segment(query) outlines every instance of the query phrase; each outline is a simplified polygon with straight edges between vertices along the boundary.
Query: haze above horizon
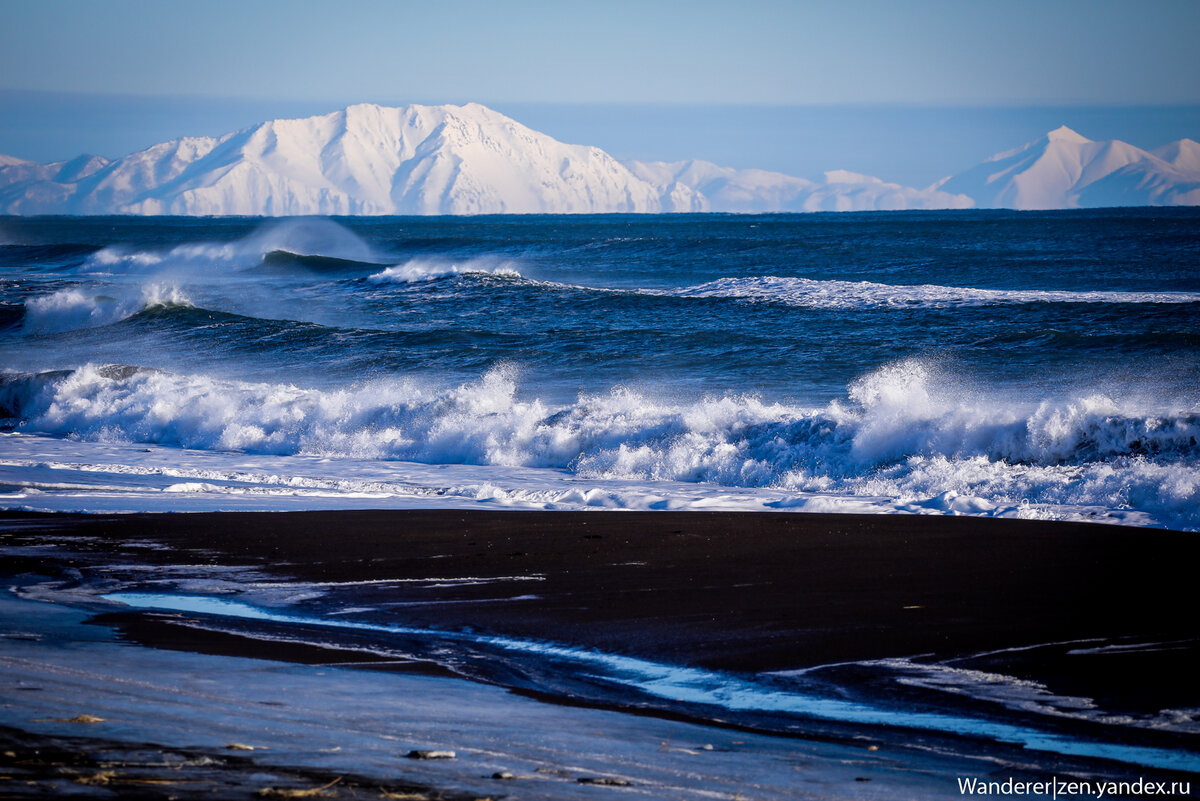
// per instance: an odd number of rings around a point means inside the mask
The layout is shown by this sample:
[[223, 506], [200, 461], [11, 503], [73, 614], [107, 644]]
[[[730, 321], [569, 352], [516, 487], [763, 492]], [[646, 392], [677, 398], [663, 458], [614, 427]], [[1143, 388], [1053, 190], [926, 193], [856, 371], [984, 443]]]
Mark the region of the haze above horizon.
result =
[[7, 1], [0, 39], [0, 152], [41, 161], [66, 159], [85, 151], [116, 157], [177, 135], [217, 135], [271, 118], [325, 113], [358, 101], [390, 105], [481, 102], [565, 141], [595, 144], [623, 158], [664, 159], [702, 158], [737, 167], [758, 167], [807, 176], [829, 169], [852, 169], [919, 186], [1065, 122], [1092, 138], [1121, 138], [1146, 148], [1200, 133], [1200, 67], [1191, 44], [1200, 25], [1200, 3], [1180, 1], [1058, 0], [988, 4], [922, 0], [902, 4], [871, 0], [835, 4], [753, 0], [736, 5], [707, 0], [688, 3], [492, 3], [458, 0], [437, 3], [359, 2], [344, 8], [313, 0], [287, 2], [176, 4], [118, 0], [95, 6], [64, 0]]
[[6, 25], [0, 41], [0, 89], [202, 95], [356, 102], [604, 102], [806, 104], [838, 103], [997, 104], [1164, 104], [1200, 102], [1200, 71], [1192, 47], [1200, 22], [1200, 5], [1188, 0], [1040, 0], [991, 4], [925, 0], [903, 3], [863, 0], [833, 4], [762, 0], [733, 4], [711, 0], [681, 3], [610, 0], [602, 5], [531, 0], [502, 4], [465, 0], [425, 3], [364, 0], [339, 8], [317, 0], [248, 3], [218, 0], [196, 5], [117, 0], [93, 7], [68, 0], [40, 0], [36, 3], [5, 2]]

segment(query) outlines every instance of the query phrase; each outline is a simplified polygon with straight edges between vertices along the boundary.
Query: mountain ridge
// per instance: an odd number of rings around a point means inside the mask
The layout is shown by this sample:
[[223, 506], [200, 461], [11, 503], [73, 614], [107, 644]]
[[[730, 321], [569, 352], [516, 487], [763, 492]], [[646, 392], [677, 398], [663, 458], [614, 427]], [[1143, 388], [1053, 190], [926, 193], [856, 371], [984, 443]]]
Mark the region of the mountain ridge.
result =
[[1155, 154], [1119, 140], [1092, 141], [1064, 125], [1020, 147], [994, 155], [973, 168], [935, 184], [942, 191], [966, 194], [981, 208], [1006, 208], [1023, 210], [1126, 206], [1200, 205], [1200, 145], [1195, 152], [1196, 169], [1191, 169], [1193, 151], [1183, 139], [1158, 149], [1177, 159], [1182, 166], [1178, 167]]
[[1118, 140], [1097, 143], [1064, 126], [921, 190], [844, 170], [829, 170], [821, 182], [760, 169], [735, 169], [696, 159], [667, 162], [620, 161], [596, 146], [563, 143], [480, 104], [389, 107], [363, 103], [314, 117], [270, 120], [217, 137], [180, 137], [113, 160], [86, 154], [68, 161], [40, 164], [0, 154], [0, 214], [260, 215], [267, 216], [317, 215], [851, 211], [991, 207], [1024, 209], [1119, 205], [1200, 205], [1200, 144], [1187, 138], [1148, 152]]

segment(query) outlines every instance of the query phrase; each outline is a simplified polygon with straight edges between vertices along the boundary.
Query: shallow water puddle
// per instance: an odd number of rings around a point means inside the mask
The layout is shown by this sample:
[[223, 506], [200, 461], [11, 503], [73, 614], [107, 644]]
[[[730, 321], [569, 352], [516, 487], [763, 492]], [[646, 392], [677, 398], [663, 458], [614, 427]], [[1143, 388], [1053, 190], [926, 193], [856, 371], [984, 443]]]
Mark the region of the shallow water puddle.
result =
[[1200, 771], [1200, 755], [1177, 750], [1086, 740], [1033, 728], [951, 714], [908, 711], [778, 689], [752, 679], [701, 669], [680, 667], [636, 658], [532, 640], [366, 622], [287, 614], [240, 602], [203, 596], [129, 592], [105, 594], [104, 599], [140, 609], [183, 612], [286, 624], [410, 636], [470, 644], [543, 657], [577, 667], [580, 675], [630, 688], [671, 702], [712, 706], [734, 712], [779, 713], [846, 723], [915, 729], [978, 738], [1018, 745], [1031, 750], [1110, 760], [1150, 767], [1186, 771]]

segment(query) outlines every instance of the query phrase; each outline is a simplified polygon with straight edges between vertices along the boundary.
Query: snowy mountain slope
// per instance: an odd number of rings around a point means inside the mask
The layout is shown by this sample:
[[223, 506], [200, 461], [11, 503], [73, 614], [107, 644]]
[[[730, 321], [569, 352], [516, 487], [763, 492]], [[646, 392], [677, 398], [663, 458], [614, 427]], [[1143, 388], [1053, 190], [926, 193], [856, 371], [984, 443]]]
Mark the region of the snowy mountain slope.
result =
[[815, 186], [813, 182], [779, 173], [757, 170], [736, 170], [700, 160], [688, 160], [670, 163], [629, 161], [624, 164], [637, 176], [655, 187], [663, 201], [664, 208], [673, 211], [688, 211], [747, 212], [778, 210], [791, 210], [796, 202]]
[[463, 106], [412, 106], [399, 108], [359, 105], [326, 115], [304, 119], [271, 121], [221, 138], [187, 138], [159, 144], [104, 166], [81, 180], [64, 182], [60, 176], [14, 164], [14, 182], [1, 177], [0, 209], [8, 213], [45, 213], [50, 198], [60, 198], [58, 213], [95, 214], [100, 213], [222, 215], [535, 213], [659, 211], [658, 193], [598, 148], [563, 144], [484, 107], [474, 104]]
[[83, 155], [69, 161], [44, 164], [26, 161], [8, 156], [0, 155], [0, 184], [5, 186], [16, 183], [40, 181], [73, 182], [78, 181], [91, 175], [108, 164], [107, 160], [99, 156]]
[[1187, 172], [1200, 172], [1200, 143], [1188, 138], [1185, 138], [1151, 151], [1151, 154], [1170, 164], [1177, 169]]
[[1192, 140], [1182, 140], [1159, 150], [1177, 161], [1173, 163], [1161, 157], [1118, 140], [1093, 141], [1063, 126], [1024, 146], [996, 155], [976, 167], [940, 182], [934, 188], [971, 197], [977, 206], [1019, 209], [1055, 209], [1110, 206], [1188, 205], [1196, 203], [1196, 189], [1200, 184], [1200, 172], [1190, 167], [1196, 151], [1187, 145]]
[[842, 170], [826, 172], [824, 183], [818, 183], [780, 173], [753, 169], [736, 170], [704, 161], [693, 160], [670, 163], [629, 161], [624, 163], [636, 175], [654, 185], [661, 194], [664, 210], [729, 212], [902, 210], [906, 209], [969, 208], [973, 203], [966, 196], [956, 196], [935, 189], [921, 190]]
[[221, 137], [188, 137], [162, 143], [111, 162], [93, 155], [47, 165], [0, 155], [0, 214], [329, 215], [662, 212], [748, 212], [1001, 207], [1023, 209], [1121, 205], [1200, 205], [1200, 144], [1187, 138], [1150, 152], [1119, 141], [1093, 142], [1064, 126], [1024, 146], [992, 157], [976, 167], [921, 190], [842, 170], [826, 172], [821, 183], [765, 170], [728, 168], [701, 160], [621, 163], [597, 147], [564, 144], [481, 105], [384, 107], [365, 104], [311, 118], [273, 120]]
[[51, 166], [7, 158], [0, 162], [0, 211], [7, 213], [235, 215], [677, 212], [706, 211], [736, 212], [961, 207], [969, 201], [938, 192], [918, 190], [847, 173], [829, 173], [824, 184], [764, 170], [736, 170], [701, 161], [622, 164], [598, 148], [564, 144], [485, 107], [473, 103], [465, 106], [410, 106], [399, 108], [359, 105], [326, 115], [296, 120], [274, 120], [218, 138], [185, 138], [159, 144], [110, 163], [90, 156]]
[[27, 210], [20, 213], [62, 213], [62, 208], [77, 191], [77, 183], [90, 177], [110, 163], [107, 159], [98, 156], [85, 154], [68, 161], [42, 164], [0, 155], [0, 211], [6, 208], [12, 203], [21, 203]]
[[880, 179], [843, 170], [825, 172], [825, 183], [816, 186], [806, 199], [803, 211], [844, 211], [930, 209], [959, 209], [973, 207], [973, 202], [969, 197], [932, 188], [922, 190], [884, 181]]

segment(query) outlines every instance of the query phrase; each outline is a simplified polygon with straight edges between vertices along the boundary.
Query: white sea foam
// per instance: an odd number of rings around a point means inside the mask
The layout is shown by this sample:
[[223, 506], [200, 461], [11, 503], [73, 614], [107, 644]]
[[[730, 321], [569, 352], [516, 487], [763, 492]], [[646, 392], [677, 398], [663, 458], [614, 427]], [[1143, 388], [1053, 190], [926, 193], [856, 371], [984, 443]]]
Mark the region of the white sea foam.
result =
[[762, 276], [756, 277], [723, 278], [696, 286], [662, 293], [684, 297], [725, 297], [754, 302], [775, 303], [800, 307], [846, 309], [895, 308], [946, 308], [1029, 303], [1117, 303], [1162, 304], [1200, 303], [1200, 293], [1180, 292], [1061, 291], [1045, 290], [1003, 290], [935, 285], [891, 285], [864, 281], [858, 282], [791, 277]]
[[490, 274], [522, 279], [527, 283], [552, 289], [682, 298], [723, 298], [752, 303], [766, 303], [808, 308], [845, 310], [957, 308], [1040, 303], [1118, 304], [1181, 304], [1200, 303], [1200, 293], [1175, 292], [1033, 290], [1006, 290], [936, 285], [893, 285], [864, 281], [858, 282], [774, 276], [727, 277], [695, 286], [669, 289], [590, 286], [526, 278], [515, 262], [487, 257], [478, 257], [460, 262], [415, 259], [371, 276], [373, 283], [414, 283], [462, 274]]
[[[675, 491], [663, 492], [658, 485], [703, 482], [727, 489], [771, 490], [757, 502], [775, 508], [810, 508], [811, 503], [885, 498], [889, 509], [916, 512], [1055, 517], [1106, 512], [1172, 526], [1200, 528], [1200, 409], [1148, 405], [1097, 394], [1025, 404], [950, 388], [953, 382], [920, 361], [888, 365], [852, 384], [844, 400], [811, 409], [734, 394], [675, 405], [656, 402], [626, 388], [584, 397], [561, 409], [518, 397], [516, 371], [498, 367], [474, 382], [446, 389], [395, 379], [371, 381], [333, 392], [286, 385], [244, 383], [162, 372], [88, 366], [66, 374], [6, 377], [0, 387], [0, 406], [18, 421], [17, 431], [105, 443], [148, 443], [192, 449], [309, 457], [548, 469], [597, 485], [590, 488], [556, 486], [554, 481], [523, 485], [477, 473], [468, 487], [437, 484], [435, 490], [496, 503], [625, 507], [632, 487], [641, 508], [672, 508]], [[298, 491], [395, 493], [392, 487], [293, 486]], [[201, 475], [174, 482], [178, 493], [215, 492]]]
[[1200, 733], [1199, 709], [1167, 709], [1149, 713], [1119, 714], [1103, 711], [1092, 698], [1055, 693], [1042, 683], [1020, 679], [1004, 674], [943, 664], [932, 664], [897, 658], [864, 662], [858, 664], [884, 669], [893, 674], [897, 683], [988, 701], [1017, 711], [1062, 718], [1069, 718], [1108, 725], [1183, 732], [1191, 734]]
[[111, 288], [105, 291], [113, 294], [99, 294], [76, 288], [60, 290], [51, 294], [30, 298], [25, 304], [24, 330], [33, 333], [45, 333], [66, 331], [112, 324], [148, 309], [167, 306], [190, 306], [192, 301], [176, 286], [152, 283], [143, 286]]
[[412, 259], [402, 264], [392, 266], [369, 277], [370, 281], [378, 284], [387, 283], [410, 284], [460, 275], [491, 275], [518, 278], [522, 277], [514, 261], [489, 258], [475, 258], [458, 261], [451, 261], [432, 259]]

